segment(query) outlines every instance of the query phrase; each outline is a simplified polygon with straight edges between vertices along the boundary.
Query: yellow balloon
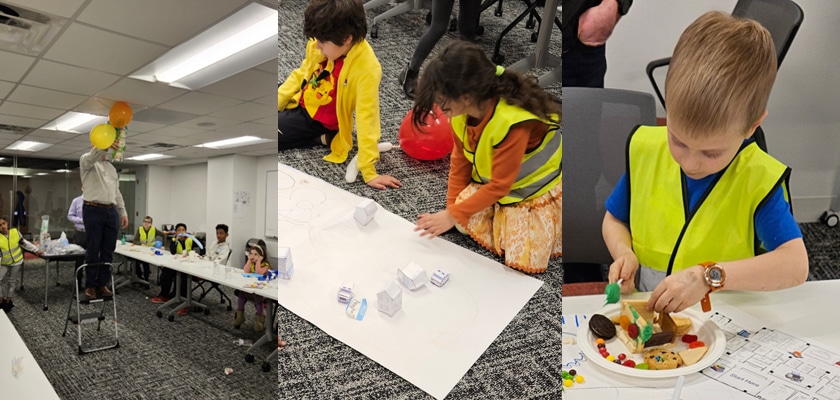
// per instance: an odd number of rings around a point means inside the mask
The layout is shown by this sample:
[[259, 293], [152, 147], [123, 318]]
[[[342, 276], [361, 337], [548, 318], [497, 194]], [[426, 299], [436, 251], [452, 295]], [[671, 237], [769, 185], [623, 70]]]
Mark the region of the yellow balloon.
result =
[[90, 133], [90, 139], [93, 146], [99, 149], [107, 149], [112, 145], [116, 138], [116, 130], [113, 126], [106, 124], [99, 124], [92, 129]]

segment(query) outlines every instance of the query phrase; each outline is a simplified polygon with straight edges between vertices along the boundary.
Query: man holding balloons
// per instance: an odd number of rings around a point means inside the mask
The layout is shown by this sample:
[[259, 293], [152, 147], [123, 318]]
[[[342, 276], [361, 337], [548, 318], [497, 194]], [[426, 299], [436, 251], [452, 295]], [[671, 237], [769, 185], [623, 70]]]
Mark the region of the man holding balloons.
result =
[[85, 189], [83, 195], [83, 219], [87, 240], [85, 263], [89, 265], [86, 271], [85, 295], [93, 300], [98, 294], [102, 296], [113, 296], [112, 292], [107, 286], [110, 281], [111, 272], [109, 267], [90, 267], [91, 264], [102, 262], [107, 263], [112, 262], [119, 229], [128, 227], [128, 219], [123, 197], [119, 189], [119, 181], [117, 171], [108, 159], [108, 150], [113, 149], [115, 153], [121, 150], [121, 141], [117, 140], [116, 129], [124, 129], [131, 117], [131, 112], [129, 107], [127, 118], [115, 118], [114, 111], [118, 103], [111, 110], [111, 123], [95, 126], [91, 132], [92, 149], [80, 157], [80, 172], [82, 185]]

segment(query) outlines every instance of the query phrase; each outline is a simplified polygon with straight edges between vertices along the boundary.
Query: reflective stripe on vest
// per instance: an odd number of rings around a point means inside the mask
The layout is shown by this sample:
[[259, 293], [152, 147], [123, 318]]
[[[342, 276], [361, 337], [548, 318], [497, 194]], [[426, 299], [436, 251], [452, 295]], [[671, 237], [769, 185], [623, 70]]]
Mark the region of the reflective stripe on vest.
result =
[[144, 243], [148, 245], [154, 244], [156, 236], [156, 232], [155, 227], [151, 226], [148, 235], [142, 227], [138, 228], [141, 243]]
[[641, 265], [669, 274], [711, 260], [722, 262], [753, 257], [760, 247], [755, 231], [755, 213], [779, 185], [783, 186], [787, 200], [789, 198], [787, 182], [790, 169], [764, 152], [753, 142], [743, 146], [735, 157], [704, 193], [693, 211], [687, 210], [689, 202], [685, 177], [669, 151], [666, 127], [654, 127], [640, 126], [632, 133], [627, 148], [630, 219], [633, 249]]
[[[20, 235], [17, 229], [13, 228], [9, 230], [9, 234], [8, 236], [0, 234], [0, 254], [3, 254], [0, 258], [0, 264], [5, 265], [12, 265], [22, 260], [24, 257], [19, 245], [20, 239]], [[13, 243], [14, 247], [9, 248]]]
[[473, 166], [472, 173], [472, 181], [486, 185], [492, 178], [492, 165], [494, 149], [507, 137], [511, 126], [524, 121], [538, 120], [549, 126], [548, 131], [539, 146], [524, 155], [520, 170], [509, 194], [497, 201], [502, 205], [514, 204], [525, 200], [535, 198], [549, 191], [561, 181], [562, 136], [557, 123], [543, 119], [529, 112], [500, 99], [493, 110], [493, 114], [481, 134], [474, 150], [468, 148], [468, 142], [466, 122], [467, 114], [451, 117], [451, 123], [455, 135], [464, 145], [464, 155]]

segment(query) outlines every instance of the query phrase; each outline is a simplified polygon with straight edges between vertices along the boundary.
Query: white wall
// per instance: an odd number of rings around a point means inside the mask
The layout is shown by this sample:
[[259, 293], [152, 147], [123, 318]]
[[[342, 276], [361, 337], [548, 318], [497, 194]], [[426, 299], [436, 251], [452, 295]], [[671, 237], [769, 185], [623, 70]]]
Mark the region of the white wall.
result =
[[[170, 212], [170, 220], [174, 225], [180, 222], [186, 224], [189, 232], [208, 232], [208, 223], [205, 212], [207, 204], [205, 193], [207, 192], [207, 182], [208, 172], [206, 163], [197, 164], [174, 167], [170, 167], [171, 173], [171, 180], [169, 204]], [[154, 222], [159, 226], [158, 219]]]
[[147, 190], [147, 194], [146, 201], [147, 209], [145, 214], [151, 216], [154, 221], [154, 226], [159, 227], [165, 223], [178, 223], [172, 219], [174, 214], [170, 207], [171, 168], [166, 166], [161, 166], [149, 165], [147, 171], [147, 180], [146, 184]]
[[[770, 153], [793, 169], [791, 187], [796, 219], [801, 222], [813, 221], [825, 210], [831, 207], [840, 208], [837, 198], [840, 193], [840, 151], [840, 70], [840, 46], [835, 39], [840, 36], [840, 9], [835, 1], [813, 0], [796, 0], [804, 12], [804, 21], [781, 67], [768, 105], [769, 115], [762, 126], [765, 132]], [[669, 56], [681, 33], [689, 24], [703, 13], [710, 10], [732, 11], [737, 0], [648, 0], [634, 2], [629, 14], [620, 21], [607, 45], [608, 70], [605, 82], [606, 87], [644, 91], [653, 94], [653, 90], [645, 74], [645, 67], [649, 61]]]
[[[254, 225], [254, 233], [253, 237], [263, 238], [266, 242], [270, 257], [277, 257], [278, 240], [274, 238], [269, 239], [265, 237], [265, 228], [266, 224], [272, 224], [273, 229], [276, 233], [278, 220], [278, 215], [266, 215], [266, 171], [278, 171], [278, 162], [276, 156], [264, 156], [257, 160], [257, 177], [258, 182], [257, 199], [257, 209], [256, 222]], [[273, 201], [277, 202], [277, 193], [268, 197]], [[273, 267], [278, 267], [274, 264]]]

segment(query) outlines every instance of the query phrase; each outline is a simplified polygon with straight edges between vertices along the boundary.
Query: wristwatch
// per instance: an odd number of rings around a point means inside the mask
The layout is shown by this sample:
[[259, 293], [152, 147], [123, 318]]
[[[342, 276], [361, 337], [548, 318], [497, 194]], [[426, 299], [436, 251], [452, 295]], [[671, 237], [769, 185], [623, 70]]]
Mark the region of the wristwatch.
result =
[[620, 16], [622, 16], [626, 15], [630, 8], [632, 4], [633, 0], [616, 0], [618, 4], [618, 12]]
[[711, 261], [699, 264], [704, 267], [704, 278], [706, 283], [710, 288], [701, 301], [701, 305], [703, 312], [707, 312], [711, 311], [711, 306], [709, 294], [724, 287], [726, 278], [725, 272], [721, 266], [715, 262]]

